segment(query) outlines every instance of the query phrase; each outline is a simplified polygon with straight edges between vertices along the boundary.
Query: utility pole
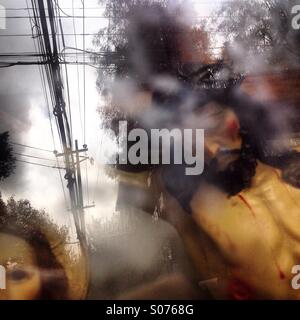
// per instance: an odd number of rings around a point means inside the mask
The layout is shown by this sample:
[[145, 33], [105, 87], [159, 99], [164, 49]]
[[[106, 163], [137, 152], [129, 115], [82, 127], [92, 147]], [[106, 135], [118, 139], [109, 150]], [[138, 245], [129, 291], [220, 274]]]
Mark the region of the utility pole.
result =
[[[84, 246], [87, 246], [86, 232], [84, 212], [84, 209], [94, 207], [94, 205], [90, 206], [83, 206], [83, 192], [81, 174], [81, 162], [87, 160], [89, 157], [80, 157], [80, 154], [88, 151], [88, 149], [85, 145], [82, 150], [78, 148], [78, 142], [79, 141], [75, 140], [75, 150], [68, 150], [66, 154], [66, 152], [60, 153], [56, 153], [56, 157], [72, 157], [73, 163], [71, 168], [72, 174], [72, 181], [76, 188], [72, 189], [72, 192], [76, 191], [73, 201], [71, 197], [71, 209], [73, 215], [77, 234], [78, 238], [82, 242]], [[68, 187], [70, 192], [70, 197], [71, 195], [71, 190], [69, 186]], [[69, 184], [70, 179], [66, 176]], [[75, 156], [75, 161], [73, 160]]]
[[[94, 206], [83, 206], [83, 198], [81, 174], [80, 166], [81, 162], [89, 158], [83, 156], [83, 160], [80, 160], [80, 153], [88, 151], [87, 147], [83, 145], [83, 149], [79, 149], [77, 139], [75, 142], [75, 150], [73, 150], [73, 144], [70, 126], [66, 111], [66, 105], [64, 95], [63, 79], [61, 73], [59, 55], [55, 29], [56, 23], [52, 0], [41, 0], [37, 0], [39, 16], [38, 20], [39, 20], [42, 32], [43, 46], [46, 52], [47, 60], [46, 68], [49, 68], [50, 80], [49, 84], [53, 92], [54, 102], [54, 106], [53, 113], [57, 120], [58, 129], [62, 144], [63, 149], [62, 153], [56, 153], [56, 157], [63, 157], [66, 165], [66, 172], [65, 177], [70, 196], [71, 210], [74, 220], [77, 236], [85, 255], [87, 251], [87, 242], [84, 212], [84, 208], [89, 208]], [[48, 15], [46, 13], [44, 2], [45, 1], [47, 2]], [[50, 37], [48, 27], [50, 27], [52, 36]], [[47, 15], [49, 18], [49, 21], [47, 21]]]
[[83, 206], [83, 197], [82, 186], [81, 171], [80, 162], [78, 145], [78, 141], [76, 140], [75, 139], [76, 157], [76, 166], [77, 172], [78, 192], [78, 206], [80, 221], [81, 225], [81, 229], [84, 235], [85, 233], [86, 235], [85, 224], [85, 220]]

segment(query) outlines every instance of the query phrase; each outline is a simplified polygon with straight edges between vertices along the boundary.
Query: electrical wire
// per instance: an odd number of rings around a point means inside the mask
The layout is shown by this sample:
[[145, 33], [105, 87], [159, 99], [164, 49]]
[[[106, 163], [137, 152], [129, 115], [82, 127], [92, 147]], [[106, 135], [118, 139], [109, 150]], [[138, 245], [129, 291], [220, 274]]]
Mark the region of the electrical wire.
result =
[[13, 152], [13, 154], [20, 156], [32, 158], [41, 160], [52, 161], [57, 162], [57, 159], [51, 159], [37, 156], [25, 154], [16, 152]]
[[[195, 21], [196, 18], [203, 19], [214, 19], [221, 18], [219, 19], [226, 18], [232, 18], [239, 17], [236, 15], [224, 15], [216, 14], [214, 15], [191, 15], [191, 19], [192, 17]], [[85, 16], [85, 19], [108, 19], [109, 17], [110, 16], [102, 15], [96, 15], [94, 16]], [[66, 16], [61, 16], [62, 19], [68, 19], [73, 18], [78, 19], [82, 19], [82, 15], [70, 15]], [[8, 16], [5, 18], [10, 19], [25, 19], [29, 17], [27, 16]], [[118, 17], [119, 20], [128, 20], [128, 17]], [[57, 18], [58, 18], [57, 14], [52, 17]], [[46, 18], [49, 18], [49, 16], [46, 16]], [[33, 18], [32, 16], [28, 18]], [[40, 18], [38, 15], [37, 18]], [[175, 18], [176, 18], [175, 14], [174, 17]], [[116, 17], [111, 17], [114, 18]]]
[[84, 129], [84, 135], [83, 139], [84, 141], [84, 145], [86, 145], [86, 77], [85, 58], [85, 50], [86, 52], [85, 43], [85, 4], [85, 0], [81, 0], [83, 8], [83, 22], [82, 20], [83, 28], [83, 53], [84, 51], [83, 58], [83, 93], [84, 115], [83, 125]]
[[[79, 67], [78, 63], [76, 67], [77, 75], [77, 82], [78, 100], [78, 105], [79, 113], [80, 123], [82, 134], [83, 137], [84, 135], [82, 117], [81, 103], [80, 84]], [[75, 41], [75, 46], [77, 49], [78, 45], [76, 31], [75, 19], [73, 17], [73, 26]], [[74, 15], [74, 0], [72, 0], [72, 12]], [[78, 62], [78, 50], [75, 51], [76, 57], [76, 62]], [[68, 47], [63, 48], [66, 50]]]
[[72, 17], [64, 11], [65, 10], [61, 8], [58, 3], [57, 0], [54, 0], [56, 6], [59, 10], [60, 11], [66, 16], [68, 17]]
[[17, 159], [16, 160], [16, 161], [29, 164], [38, 166], [43, 167], [57, 169], [63, 169], [65, 170], [66, 168], [54, 166], [45, 165], [45, 164], [36, 163], [28, 161]]
[[94, 194], [94, 198], [93, 196], [94, 203], [96, 199], [96, 194], [99, 181], [100, 176], [101, 164], [100, 166], [101, 161], [98, 158], [99, 154], [101, 157], [102, 151], [103, 139], [103, 135], [102, 133], [101, 140], [101, 141], [96, 154], [96, 159], [98, 159], [98, 164], [97, 173], [96, 184]]
[[[70, 127], [71, 139], [73, 142], [73, 124], [72, 120], [71, 103], [70, 95], [69, 82], [68, 69], [67, 64], [64, 65], [65, 73], [65, 78], [67, 95], [68, 105], [69, 117]], [[61, 34], [62, 41], [63, 47], [64, 48], [66, 47], [64, 38], [64, 34], [61, 20], [59, 17], [59, 23]], [[66, 61], [66, 57], [64, 55], [64, 61]]]
[[11, 144], [24, 147], [33, 149], [42, 151], [47, 152], [53, 153], [55, 151], [53, 151], [46, 149], [35, 147], [19, 143], [14, 142], [10, 142]]
[[[50, 106], [47, 92], [45, 82], [45, 76], [44, 71], [39, 65], [40, 79], [41, 77], [42, 86], [47, 107], [48, 115], [50, 126], [54, 149], [56, 149], [56, 147], [53, 129], [51, 118]], [[58, 170], [59, 172], [59, 176], [62, 189], [63, 193], [64, 200], [66, 205], [67, 208], [68, 206], [68, 202], [67, 200], [65, 188], [63, 182], [61, 171], [60, 167]], [[37, 44], [36, 44], [34, 36], [33, 35], [33, 40], [36, 53], [37, 51]], [[28, 13], [30, 14], [29, 5], [28, 6], [28, 1], [26, 0], [26, 4], [28, 9]], [[57, 167], [59, 167], [59, 164], [58, 159], [55, 159]], [[30, 19], [31, 26], [33, 31], [34, 29], [33, 25]]]

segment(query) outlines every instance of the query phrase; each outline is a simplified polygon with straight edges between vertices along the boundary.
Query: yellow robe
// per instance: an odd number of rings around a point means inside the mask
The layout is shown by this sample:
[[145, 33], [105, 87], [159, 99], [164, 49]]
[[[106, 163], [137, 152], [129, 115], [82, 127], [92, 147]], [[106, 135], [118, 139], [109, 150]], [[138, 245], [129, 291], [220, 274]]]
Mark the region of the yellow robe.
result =
[[[259, 163], [251, 188], [243, 191], [238, 195], [230, 197], [214, 187], [208, 185], [199, 189], [192, 201], [193, 217], [198, 225], [206, 232], [216, 245], [224, 259], [223, 265], [216, 266], [214, 261], [211, 265], [208, 259], [209, 268], [212, 268], [210, 276], [214, 275], [222, 281], [222, 277], [226, 280], [229, 297], [245, 299], [265, 298], [278, 299], [293, 299], [300, 298], [300, 290], [293, 289], [291, 283], [293, 276], [292, 271], [293, 265], [300, 265], [300, 190], [287, 185], [280, 177], [280, 171], [268, 166]], [[218, 292], [218, 287], [215, 287], [217, 297], [222, 297], [223, 293]], [[214, 274], [213, 269], [223, 271]]]

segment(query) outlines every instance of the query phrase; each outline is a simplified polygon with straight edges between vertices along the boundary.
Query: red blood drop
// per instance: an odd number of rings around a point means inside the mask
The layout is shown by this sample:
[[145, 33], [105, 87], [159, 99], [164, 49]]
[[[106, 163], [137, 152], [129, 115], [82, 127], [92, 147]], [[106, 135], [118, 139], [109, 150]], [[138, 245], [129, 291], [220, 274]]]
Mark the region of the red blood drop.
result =
[[252, 298], [252, 296], [250, 288], [245, 283], [238, 279], [233, 279], [229, 284], [229, 293], [232, 299], [237, 300], [251, 300]]
[[236, 119], [232, 118], [234, 119], [229, 120], [227, 124], [227, 130], [229, 137], [233, 140], [235, 140], [237, 137], [239, 130], [239, 125]]

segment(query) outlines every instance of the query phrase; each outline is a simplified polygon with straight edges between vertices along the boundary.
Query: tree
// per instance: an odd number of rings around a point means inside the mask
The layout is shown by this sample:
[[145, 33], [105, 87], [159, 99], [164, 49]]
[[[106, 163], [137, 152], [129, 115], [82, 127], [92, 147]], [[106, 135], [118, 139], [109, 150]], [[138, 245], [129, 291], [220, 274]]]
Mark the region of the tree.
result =
[[86, 277], [86, 262], [82, 256], [76, 253], [76, 250], [69, 246], [69, 234], [66, 226], [58, 226], [44, 210], [38, 210], [32, 207], [30, 201], [26, 200], [16, 200], [12, 197], [4, 202], [0, 193], [0, 233], [9, 234], [25, 240], [31, 246], [35, 253], [37, 266], [42, 270], [54, 271], [59, 270], [63, 271], [60, 278], [53, 278], [53, 282], [48, 283], [47, 280], [43, 286], [43, 290], [41, 298], [52, 299], [78, 299], [83, 297], [86, 293], [87, 280]]
[[12, 197], [5, 203], [0, 197], [0, 232], [5, 230], [18, 234], [25, 239], [30, 239], [35, 238], [38, 236], [46, 235], [50, 242], [55, 240], [55, 243], [63, 243], [67, 241], [68, 237], [68, 233], [66, 227], [60, 227], [52, 221], [49, 215], [45, 211], [34, 209], [28, 200], [21, 200], [17, 201]]
[[12, 148], [9, 142], [9, 133], [7, 132], [3, 132], [5, 133], [0, 134], [0, 181], [6, 178], [11, 174], [12, 174], [15, 168], [15, 159], [12, 153]]
[[101, 66], [99, 73], [98, 86], [102, 87], [104, 78], [108, 76], [127, 77], [131, 77], [140, 83], [144, 83], [150, 71], [170, 69], [174, 54], [172, 48], [165, 48], [166, 41], [175, 33], [174, 24], [166, 14], [164, 1], [158, 1], [140, 0], [136, 1], [112, 0], [107, 2], [105, 13], [109, 20], [109, 24], [107, 28], [100, 30], [94, 42], [95, 45], [99, 47], [103, 55], [99, 62]]
[[185, 8], [179, 6], [170, 7], [167, 0], [113, 0], [107, 1], [103, 0], [99, 2], [106, 5], [105, 14], [109, 20], [108, 26], [100, 30], [94, 41], [94, 45], [100, 49], [99, 61], [100, 67], [99, 72], [98, 85], [102, 90], [105, 77], [114, 76], [133, 80], [143, 89], [148, 86], [149, 78], [156, 74], [165, 74], [177, 77], [180, 65], [187, 62], [210, 63], [209, 44], [210, 46], [209, 38], [200, 26], [187, 26], [179, 18]]
[[240, 58], [245, 62], [245, 53], [248, 57], [260, 55], [266, 64], [279, 66], [284, 68], [291, 67], [299, 67], [300, 43], [300, 39], [299, 32], [293, 30], [291, 22], [292, 17], [291, 10], [296, 1], [294, 0], [256, 0], [252, 1], [234, 0], [222, 5], [217, 12], [218, 18], [217, 23], [214, 22], [215, 29], [222, 32], [226, 38], [228, 46], [231, 47], [229, 54], [236, 62]]
[[[99, 69], [97, 85], [104, 95], [109, 96], [109, 91], [105, 85], [107, 80], [122, 79], [132, 81], [143, 90], [146, 86], [150, 76], [156, 72], [165, 72], [172, 73], [172, 61], [176, 60], [178, 54], [175, 50], [174, 35], [179, 33], [175, 29], [177, 27], [167, 14], [166, 9], [166, 1], [160, 0], [100, 0], [99, 2], [106, 5], [105, 14], [109, 20], [108, 26], [100, 30], [94, 41], [94, 45], [99, 48], [100, 54], [98, 57]], [[117, 105], [107, 99], [105, 106], [99, 109], [103, 121], [103, 125], [115, 130], [119, 120], [126, 120], [130, 122], [128, 115]]]
[[127, 1], [119, 0], [101, 1], [106, 4], [105, 14], [109, 19], [108, 27], [101, 29], [93, 42], [99, 49], [98, 59], [99, 67], [98, 86], [104, 95], [108, 97], [105, 106], [99, 109], [104, 125], [114, 130], [119, 120], [126, 120], [134, 126], [137, 120], [131, 121], [128, 108], [117, 105], [113, 98], [109, 101], [110, 95], [105, 85], [107, 78], [112, 81], [118, 79], [135, 88], [137, 92], [152, 93], [157, 89], [154, 84], [156, 76], [168, 78], [175, 82], [180, 79], [186, 81], [190, 74], [202, 66], [212, 62], [210, 52], [210, 41], [207, 33], [199, 26], [190, 26], [180, 20], [182, 7], [169, 7], [167, 1], [157, 0], [133, 0]]

